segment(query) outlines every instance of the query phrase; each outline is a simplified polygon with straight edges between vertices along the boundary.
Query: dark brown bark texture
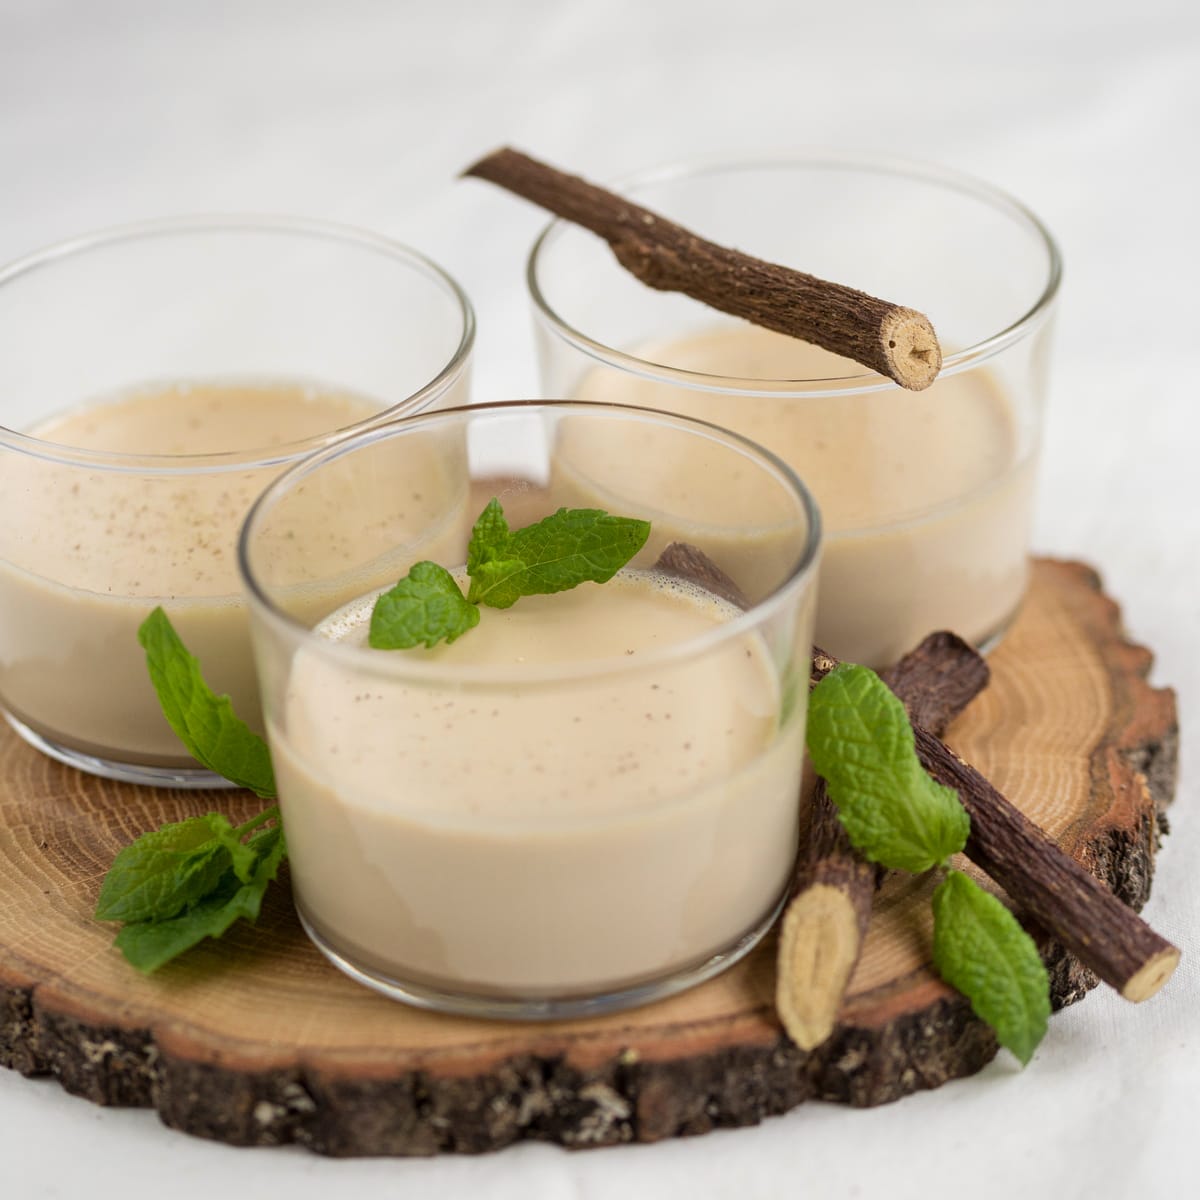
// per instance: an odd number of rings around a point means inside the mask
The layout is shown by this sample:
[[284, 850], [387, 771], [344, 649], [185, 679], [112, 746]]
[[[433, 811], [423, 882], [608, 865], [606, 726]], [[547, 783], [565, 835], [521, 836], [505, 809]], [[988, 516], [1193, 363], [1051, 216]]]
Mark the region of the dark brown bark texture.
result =
[[607, 240], [620, 264], [646, 285], [658, 290], [682, 292], [716, 309], [780, 333], [800, 338], [874, 370], [913, 391], [931, 385], [941, 367], [941, 352], [933, 327], [923, 314], [857, 290], [715, 244], [645, 208], [512, 149], [504, 147], [474, 164], [463, 174], [492, 182]]

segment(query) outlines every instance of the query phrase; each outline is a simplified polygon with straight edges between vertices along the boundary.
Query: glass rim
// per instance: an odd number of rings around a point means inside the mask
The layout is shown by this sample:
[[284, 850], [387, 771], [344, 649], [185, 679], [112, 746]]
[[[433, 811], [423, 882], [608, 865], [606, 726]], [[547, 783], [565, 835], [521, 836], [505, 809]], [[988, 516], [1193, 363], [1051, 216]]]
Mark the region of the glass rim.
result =
[[[630, 192], [645, 185], [753, 170], [796, 170], [828, 168], [901, 177], [942, 187], [987, 205], [1009, 216], [1036, 236], [1046, 253], [1046, 277], [1042, 290], [1032, 306], [1007, 326], [963, 349], [945, 355], [938, 378], [962, 372], [990, 358], [1034, 332], [1047, 319], [1061, 284], [1063, 265], [1058, 244], [1040, 216], [1009, 192], [974, 176], [935, 164], [905, 157], [818, 148], [734, 157], [713, 155], [674, 161], [654, 168], [621, 176], [610, 186]], [[901, 389], [895, 381], [864, 368], [852, 375], [810, 379], [748, 380], [687, 370], [642, 358], [592, 338], [560, 316], [545, 294], [538, 277], [539, 261], [558, 238], [581, 227], [556, 217], [543, 228], [532, 245], [526, 264], [526, 282], [536, 313], [556, 336], [596, 361], [646, 379], [720, 394], [806, 398], [815, 398]]]
[[[239, 532], [236, 560], [243, 591], [251, 607], [276, 626], [336, 660], [377, 675], [414, 681], [489, 686], [516, 683], [534, 685], [628, 674], [703, 654], [718, 644], [749, 633], [786, 606], [817, 570], [823, 539], [823, 525], [818, 505], [804, 482], [789, 465], [764, 446], [713, 423], [661, 410], [605, 403], [535, 399], [469, 405], [416, 414], [385, 426], [364, 430], [301, 459], [272, 481], [250, 506]], [[775, 473], [781, 484], [797, 498], [807, 526], [801, 551], [782, 581], [770, 593], [733, 618], [702, 632], [633, 658], [604, 658], [560, 664], [481, 666], [423, 662], [414, 657], [341, 643], [322, 637], [275, 604], [251, 564], [250, 544], [258, 522], [291, 488], [327, 464], [367, 446], [430, 426], [513, 412], [538, 412], [547, 410], [589, 417], [621, 417], [682, 428], [686, 432], [733, 446]]]
[[463, 327], [454, 350], [436, 375], [404, 399], [364, 419], [323, 433], [277, 446], [194, 454], [130, 453], [75, 447], [23, 433], [0, 423], [0, 447], [64, 465], [150, 474], [205, 474], [276, 467], [295, 460], [322, 447], [378, 423], [395, 420], [442, 394], [465, 371], [476, 334], [476, 319], [470, 300], [461, 285], [441, 266], [422, 252], [381, 234], [347, 224], [297, 216], [247, 213], [206, 213], [152, 219], [112, 226], [63, 239], [0, 266], [0, 289], [35, 272], [93, 251], [153, 238], [197, 234], [246, 234], [287, 235], [348, 246], [389, 258], [420, 273], [456, 302]]

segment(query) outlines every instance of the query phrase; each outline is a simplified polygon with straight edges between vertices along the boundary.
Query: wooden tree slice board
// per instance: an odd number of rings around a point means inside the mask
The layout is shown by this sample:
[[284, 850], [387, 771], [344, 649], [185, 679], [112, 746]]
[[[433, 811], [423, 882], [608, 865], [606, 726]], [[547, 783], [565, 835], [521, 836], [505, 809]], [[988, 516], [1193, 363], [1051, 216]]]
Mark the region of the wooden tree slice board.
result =
[[[90, 920], [103, 873], [119, 848], [150, 827], [220, 806], [238, 821], [260, 807], [248, 794], [176, 792], [134, 788], [84, 776], [30, 750], [5, 727], [0, 732], [0, 1062], [28, 1075], [51, 1073], [69, 1090], [101, 1104], [153, 1105], [171, 1127], [236, 1144], [301, 1143], [327, 1155], [416, 1154], [493, 1149], [525, 1137], [578, 1146], [643, 1141], [756, 1122], [814, 1097], [870, 1106], [976, 1071], [995, 1054], [995, 1040], [962, 1000], [931, 973], [927, 885], [895, 877], [883, 885], [865, 948], [833, 1038], [810, 1054], [801, 1053], [783, 1034], [773, 1012], [775, 946], [771, 938], [728, 973], [676, 998], [610, 1017], [535, 1026], [443, 1017], [403, 1007], [358, 986], [328, 966], [300, 931], [285, 888], [274, 888], [257, 928], [240, 925], [222, 943], [208, 943], [149, 979], [134, 973], [111, 946], [112, 929]], [[1064, 846], [1137, 907], [1147, 898], [1163, 808], [1173, 793], [1177, 743], [1174, 695], [1144, 682], [1152, 656], [1123, 638], [1116, 606], [1101, 593], [1096, 575], [1081, 564], [1038, 561], [1024, 612], [992, 658], [993, 683], [951, 729], [948, 740]], [[1054, 1003], [1078, 999], [1094, 981], [1072, 958], [1051, 947]]]

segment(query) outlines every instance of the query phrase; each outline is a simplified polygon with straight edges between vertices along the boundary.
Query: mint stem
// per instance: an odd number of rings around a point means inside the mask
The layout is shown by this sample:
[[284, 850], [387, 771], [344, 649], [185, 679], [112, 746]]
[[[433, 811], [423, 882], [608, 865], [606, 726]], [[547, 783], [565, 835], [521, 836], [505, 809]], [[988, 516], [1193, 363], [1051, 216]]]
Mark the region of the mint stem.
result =
[[273, 820], [282, 825], [281, 813], [278, 805], [273, 805], [233, 830], [234, 835], [240, 840], [263, 825]]

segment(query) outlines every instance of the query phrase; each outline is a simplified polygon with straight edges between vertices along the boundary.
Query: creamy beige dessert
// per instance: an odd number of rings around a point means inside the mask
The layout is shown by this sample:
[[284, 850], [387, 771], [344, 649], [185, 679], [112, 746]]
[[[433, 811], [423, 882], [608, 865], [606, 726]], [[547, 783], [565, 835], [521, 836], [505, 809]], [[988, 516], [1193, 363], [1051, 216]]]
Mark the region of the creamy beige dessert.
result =
[[[216, 691], [230, 693], [237, 712], [256, 724], [259, 702], [246, 613], [236, 572], [236, 533], [249, 505], [285, 464], [226, 468], [215, 458], [198, 467], [163, 471], [136, 459], [97, 467], [65, 463], [34, 452], [6, 454], [0, 487], [0, 702], [21, 721], [56, 742], [106, 759], [162, 766], [194, 766], [160, 712], [137, 640], [137, 627], [156, 604], [162, 604]], [[141, 388], [64, 413], [28, 432], [45, 442], [129, 455], [253, 454], [255, 460], [270, 459], [272, 449], [355, 424], [379, 411], [379, 404], [365, 397], [297, 384], [215, 383]], [[310, 535], [321, 567], [339, 548], [322, 540], [322, 515], [330, 510], [327, 497], [314, 497]], [[448, 505], [444, 487], [431, 486], [423, 499], [413, 499], [413, 523], [429, 522]], [[360, 540], [399, 541], [394, 529], [363, 529]], [[396, 513], [383, 503], [380, 526]], [[420, 496], [424, 483], [414, 479], [411, 491]]]
[[373, 651], [364, 646], [374, 595], [366, 595], [323, 622], [316, 631], [335, 645], [307, 644], [296, 653], [280, 710], [268, 716], [298, 906], [317, 935], [356, 966], [398, 982], [462, 993], [527, 999], [601, 993], [698, 965], [754, 929], [772, 912], [786, 885], [795, 858], [805, 689], [799, 688], [786, 715], [779, 672], [760, 633], [721, 638], [719, 627], [740, 613], [705, 591], [652, 572], [626, 569], [602, 587], [590, 583], [558, 595], [525, 597], [508, 610], [484, 609], [478, 627], [435, 650]]
[[[581, 399], [666, 409], [722, 425], [766, 446], [793, 467], [816, 497], [826, 527], [815, 641], [838, 657], [877, 666], [892, 662], [934, 629], [949, 628], [979, 642], [1000, 631], [1015, 611], [1025, 587], [1037, 448], [1023, 444], [1011, 404], [984, 369], [945, 376], [921, 393], [884, 392], [813, 398], [753, 396], [679, 387], [602, 367], [584, 377], [576, 394]], [[739, 381], [840, 379], [864, 370], [823, 350], [752, 325], [730, 325], [676, 341], [638, 347], [638, 358], [677, 369]], [[628, 479], [664, 475], [661, 452], [652, 437], [620, 445], [566, 444], [560, 455], [560, 473], [575, 476], [577, 503], [586, 503], [589, 474], [612, 478], [613, 462], [623, 462]], [[703, 497], [708, 486], [703, 460], [671, 463], [678, 496]], [[713, 489], [713, 524], [719, 529], [737, 524], [723, 486], [719, 510]], [[729, 570], [753, 594], [757, 576], [749, 556]], [[686, 528], [669, 529], [660, 519], [654, 526], [661, 537], [688, 536]], [[592, 488], [593, 503], [604, 505], [604, 492]]]

